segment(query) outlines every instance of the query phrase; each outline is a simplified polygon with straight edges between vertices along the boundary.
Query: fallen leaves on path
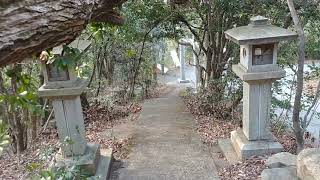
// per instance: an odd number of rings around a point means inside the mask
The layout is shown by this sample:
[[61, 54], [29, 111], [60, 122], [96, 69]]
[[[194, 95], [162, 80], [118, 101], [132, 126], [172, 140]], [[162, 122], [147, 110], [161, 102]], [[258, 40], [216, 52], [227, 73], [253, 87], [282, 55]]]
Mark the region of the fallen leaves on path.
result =
[[222, 120], [218, 120], [211, 117], [205, 116], [197, 116], [199, 117], [195, 117], [195, 118], [197, 122], [197, 131], [200, 135], [201, 140], [205, 143], [210, 145], [211, 144], [215, 144], [219, 138], [228, 138], [230, 137], [230, 133], [231, 131], [236, 129], [237, 128], [236, 123], [234, 123], [230, 121]]
[[254, 180], [258, 179], [261, 173], [266, 167], [265, 163], [266, 159], [267, 158], [263, 156], [259, 156], [257, 157], [253, 157], [243, 162], [239, 162], [226, 168], [224, 168], [219, 171], [219, 175], [221, 176], [223, 180]]
[[158, 98], [168, 94], [169, 93], [175, 89], [175, 87], [173, 86], [169, 86], [165, 84], [161, 84], [159, 83], [156, 87], [151, 89], [148, 94], [148, 99], [153, 98]]

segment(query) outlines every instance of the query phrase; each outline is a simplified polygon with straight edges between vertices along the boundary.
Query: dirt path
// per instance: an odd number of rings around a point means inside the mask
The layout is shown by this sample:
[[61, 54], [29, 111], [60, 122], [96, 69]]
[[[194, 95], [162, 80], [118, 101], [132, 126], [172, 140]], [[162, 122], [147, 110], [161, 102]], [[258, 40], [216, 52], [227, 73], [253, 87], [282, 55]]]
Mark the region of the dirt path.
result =
[[117, 170], [113, 170], [110, 179], [117, 180], [201, 180], [207, 180], [219, 179], [216, 167], [207, 147], [201, 143], [198, 135], [195, 131], [195, 122], [185, 106], [181, 98], [178, 96], [179, 88], [175, 88], [171, 93], [164, 97], [149, 100], [145, 102], [139, 119], [132, 128], [134, 128], [132, 135], [132, 148], [128, 158], [120, 164], [116, 162], [114, 166], [119, 166]]

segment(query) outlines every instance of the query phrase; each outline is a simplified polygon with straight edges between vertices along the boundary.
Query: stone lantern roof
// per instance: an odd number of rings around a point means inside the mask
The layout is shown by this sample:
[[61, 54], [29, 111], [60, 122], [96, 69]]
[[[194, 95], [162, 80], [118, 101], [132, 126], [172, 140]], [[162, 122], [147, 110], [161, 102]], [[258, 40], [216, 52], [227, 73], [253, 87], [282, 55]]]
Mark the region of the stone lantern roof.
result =
[[237, 27], [229, 30], [225, 31], [226, 38], [231, 40], [236, 43], [240, 45], [251, 44], [263, 44], [274, 43], [278, 42], [282, 40], [291, 40], [296, 38], [297, 37], [297, 33], [293, 31], [272, 25], [270, 24], [269, 19], [262, 16], [257, 16], [250, 19], [252, 21], [246, 26]]

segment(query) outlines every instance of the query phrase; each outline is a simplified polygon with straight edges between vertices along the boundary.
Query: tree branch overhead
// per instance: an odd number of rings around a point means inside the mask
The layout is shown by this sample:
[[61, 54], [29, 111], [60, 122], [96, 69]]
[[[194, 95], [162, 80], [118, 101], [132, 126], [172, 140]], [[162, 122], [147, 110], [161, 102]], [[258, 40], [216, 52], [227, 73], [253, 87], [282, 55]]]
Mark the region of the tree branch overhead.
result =
[[124, 23], [123, 19], [113, 8], [120, 5], [124, 2], [120, 0], [52, 0], [42, 1], [30, 0], [28, 1], [16, 1], [10, 2], [0, 1], [0, 67], [13, 63], [19, 62], [36, 54], [45, 49], [52, 48], [64, 43], [69, 43], [79, 36], [87, 23], [92, 22], [108, 22], [119, 25]]

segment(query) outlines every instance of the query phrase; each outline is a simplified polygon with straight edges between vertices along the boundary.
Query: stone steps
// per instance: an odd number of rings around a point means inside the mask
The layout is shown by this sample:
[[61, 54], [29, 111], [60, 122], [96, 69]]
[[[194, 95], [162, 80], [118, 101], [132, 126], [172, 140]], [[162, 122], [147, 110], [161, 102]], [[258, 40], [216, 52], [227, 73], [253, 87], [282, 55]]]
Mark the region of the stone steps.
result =
[[297, 156], [289, 153], [287, 152], [283, 152], [272, 155], [268, 158], [266, 162], [266, 166], [269, 168], [264, 170], [263, 171], [261, 175], [261, 180], [298, 180], [297, 173], [297, 168], [296, 164], [297, 160]]
[[262, 172], [261, 176], [261, 180], [299, 180], [299, 179], [296, 174], [296, 168], [290, 167], [285, 167], [283, 168], [276, 168], [266, 169]]
[[136, 170], [128, 170], [124, 173], [121, 173], [119, 177], [118, 176], [118, 180], [181, 180], [197, 180], [195, 179], [203, 180], [201, 179], [219, 180], [219, 177], [214, 177], [210, 176], [200, 175], [198, 177], [191, 174], [190, 175], [182, 174], [171, 174], [163, 172], [163, 173], [157, 171], [151, 172], [147, 169], [145, 170], [139, 169], [138, 171]]

